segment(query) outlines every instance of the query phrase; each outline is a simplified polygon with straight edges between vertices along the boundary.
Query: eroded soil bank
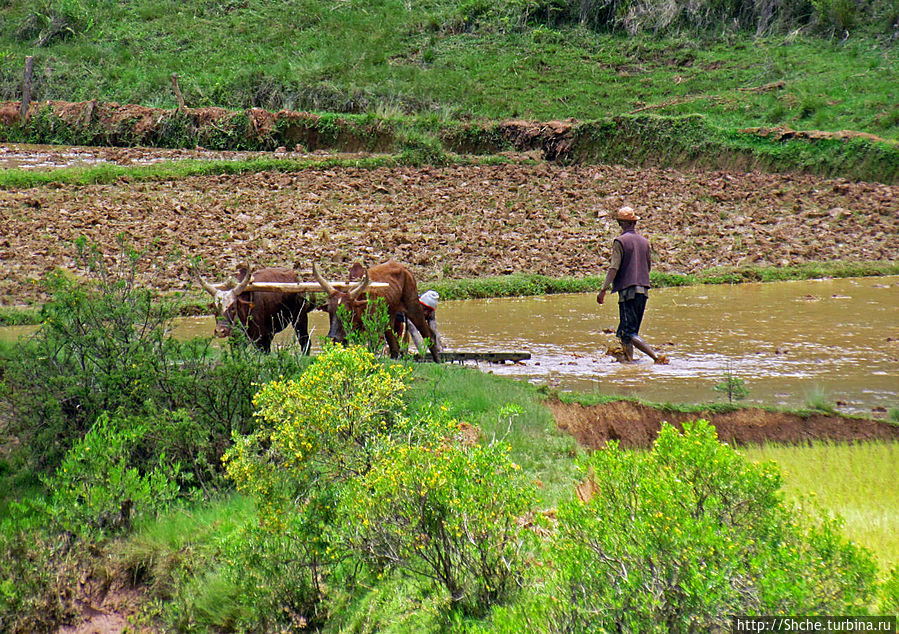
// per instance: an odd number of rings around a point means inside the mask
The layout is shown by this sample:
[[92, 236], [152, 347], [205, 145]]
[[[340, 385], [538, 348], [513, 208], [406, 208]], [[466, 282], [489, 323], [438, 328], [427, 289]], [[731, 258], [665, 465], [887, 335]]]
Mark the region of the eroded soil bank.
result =
[[794, 414], [751, 408], [725, 413], [698, 412], [688, 413], [665, 411], [630, 401], [621, 401], [589, 406], [555, 400], [548, 403], [559, 428], [573, 435], [579, 444], [589, 449], [600, 449], [610, 440], [618, 440], [623, 448], [649, 448], [657, 436], [663, 422], [667, 422], [679, 428], [684, 422], [701, 418], [709, 420], [715, 427], [720, 441], [735, 445], [774, 443], [781, 444], [803, 444], [815, 441], [850, 442], [869, 441], [899, 441], [899, 426], [885, 422], [832, 415], [816, 414], [805, 417]]
[[544, 121], [444, 122], [438, 130], [414, 119], [400, 120], [367, 115], [323, 115], [285, 110], [270, 112], [257, 107], [242, 111], [219, 108], [181, 108], [170, 110], [95, 100], [86, 102], [47, 101], [31, 103], [23, 119], [20, 102], [0, 102], [0, 138], [6, 141], [181, 148], [198, 146], [218, 150], [273, 150], [279, 147], [294, 149], [381, 152], [421, 149], [422, 134], [447, 151], [468, 154], [492, 154], [505, 150], [537, 152], [547, 160], [571, 164], [605, 163], [777, 171], [792, 171], [892, 183], [899, 181], [899, 144], [861, 132], [794, 131], [787, 128], [726, 130], [710, 125], [702, 116], [664, 117], [642, 114], [608, 117], [592, 121]]
[[394, 258], [408, 265], [420, 283], [443, 278], [470, 278], [519, 272], [558, 276], [600, 275], [607, 265], [611, 242], [620, 230], [606, 215], [623, 204], [633, 205], [643, 218], [640, 227], [653, 243], [657, 271], [688, 273], [722, 265], [781, 265], [842, 260], [860, 262], [899, 259], [899, 186], [800, 175], [636, 169], [617, 166], [565, 166], [545, 163], [480, 166], [310, 169], [303, 172], [200, 176], [171, 181], [57, 187], [50, 186], [0, 191], [0, 304], [12, 305], [45, 300], [38, 280], [58, 266], [77, 274], [74, 241], [84, 235], [110, 256], [118, 251], [116, 236], [122, 233], [132, 247], [148, 251], [138, 270], [138, 281], [160, 291], [199, 290], [188, 274], [188, 256], [202, 256], [208, 276], [221, 280], [234, 275], [240, 261], [308, 269], [314, 259], [328, 275], [345, 275], [349, 264], [358, 259], [370, 265]]

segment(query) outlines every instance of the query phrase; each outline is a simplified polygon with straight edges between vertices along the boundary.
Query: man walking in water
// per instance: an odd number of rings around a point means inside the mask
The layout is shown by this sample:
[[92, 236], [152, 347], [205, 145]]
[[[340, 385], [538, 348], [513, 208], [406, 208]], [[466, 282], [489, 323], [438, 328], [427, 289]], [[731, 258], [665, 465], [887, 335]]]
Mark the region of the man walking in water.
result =
[[633, 351], [635, 347], [652, 358], [655, 363], [668, 364], [667, 356], [657, 353], [638, 335], [650, 289], [651, 249], [648, 240], [634, 230], [639, 219], [631, 207], [625, 206], [619, 209], [615, 216], [622, 231], [621, 235], [614, 240], [610, 267], [602, 287], [596, 298], [598, 304], [603, 305], [607, 290], [611, 287], [612, 291], [619, 293], [619, 325], [616, 335], [621, 341], [627, 361], [634, 361]]

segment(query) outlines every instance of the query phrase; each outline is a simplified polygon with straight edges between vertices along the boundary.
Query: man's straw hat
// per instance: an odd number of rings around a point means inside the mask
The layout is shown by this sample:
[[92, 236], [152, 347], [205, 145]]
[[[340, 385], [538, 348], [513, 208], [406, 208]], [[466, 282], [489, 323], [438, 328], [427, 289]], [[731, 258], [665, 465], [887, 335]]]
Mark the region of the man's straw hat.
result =
[[635, 214], [634, 209], [629, 206], [622, 206], [614, 215], [615, 219], [619, 221], [637, 221], [641, 218]]

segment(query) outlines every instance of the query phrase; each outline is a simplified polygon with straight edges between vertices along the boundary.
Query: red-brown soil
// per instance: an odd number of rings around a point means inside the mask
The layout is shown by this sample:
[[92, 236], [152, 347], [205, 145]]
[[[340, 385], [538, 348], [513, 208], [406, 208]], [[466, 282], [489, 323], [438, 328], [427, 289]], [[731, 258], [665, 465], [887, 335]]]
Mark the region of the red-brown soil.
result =
[[838, 442], [899, 441], [899, 426], [885, 422], [832, 415], [815, 414], [807, 416], [749, 408], [727, 413], [685, 413], [661, 410], [629, 401], [617, 401], [605, 404], [589, 406], [553, 401], [548, 403], [559, 428], [573, 435], [579, 444], [589, 449], [601, 448], [610, 440], [617, 440], [623, 448], [649, 448], [656, 438], [664, 421], [680, 428], [684, 422], [701, 418], [709, 420], [715, 427], [720, 441], [735, 445], [772, 443], [785, 444], [800, 444], [823, 440]]
[[[556, 276], [601, 275], [617, 228], [605, 215], [625, 203], [635, 206], [644, 220], [639, 224], [656, 251], [657, 270], [689, 273], [719, 265], [778, 265], [839, 260], [860, 261], [899, 259], [899, 186], [793, 175], [683, 171], [602, 166], [564, 167], [545, 162], [536, 165], [460, 166], [442, 168], [314, 169], [298, 173], [266, 173], [194, 177], [176, 181], [130, 183], [124, 179], [110, 185], [43, 187], [0, 192], [0, 303], [9, 305], [44, 299], [37, 280], [57, 266], [76, 272], [74, 240], [82, 235], [99, 244], [104, 253], [116, 253], [116, 235], [123, 234], [131, 246], [149, 251], [138, 274], [145, 284], [163, 291], [194, 289], [188, 274], [187, 256], [201, 256], [211, 277], [231, 277], [241, 261], [307, 269], [314, 258], [328, 275], [345, 274], [349, 263], [358, 259], [372, 265], [393, 258], [408, 264], [420, 281], [525, 272]], [[174, 250], [182, 255], [171, 262], [164, 258]], [[132, 160], [126, 149], [121, 160]]]

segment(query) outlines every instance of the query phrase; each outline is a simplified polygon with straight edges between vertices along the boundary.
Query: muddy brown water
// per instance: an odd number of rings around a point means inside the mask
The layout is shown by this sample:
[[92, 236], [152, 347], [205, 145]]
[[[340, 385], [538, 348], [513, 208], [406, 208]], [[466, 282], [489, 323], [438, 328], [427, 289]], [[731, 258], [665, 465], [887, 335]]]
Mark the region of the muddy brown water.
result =
[[[617, 326], [617, 308], [614, 295], [600, 308], [591, 293], [505, 299], [443, 301], [437, 314], [446, 349], [463, 351], [530, 351], [532, 360], [518, 364], [477, 364], [482, 370], [564, 390], [635, 396], [657, 402], [706, 402], [726, 399], [712, 388], [729, 372], [744, 382], [749, 394], [741, 403], [801, 408], [815, 401], [833, 404], [839, 412], [882, 415], [890, 408], [899, 406], [899, 276], [657, 289], [652, 292], [641, 332], [647, 341], [670, 357], [670, 365], [656, 365], [638, 353], [638, 363], [622, 365], [604, 353], [615, 341], [612, 331]], [[177, 337], [209, 336], [213, 327], [211, 317], [177, 319], [175, 333]], [[314, 340], [327, 333], [326, 315], [314, 312], [310, 321]], [[24, 327], [0, 329], [0, 338], [8, 340], [33, 330]], [[283, 346], [293, 341], [292, 333], [284, 332], [275, 340]]]

